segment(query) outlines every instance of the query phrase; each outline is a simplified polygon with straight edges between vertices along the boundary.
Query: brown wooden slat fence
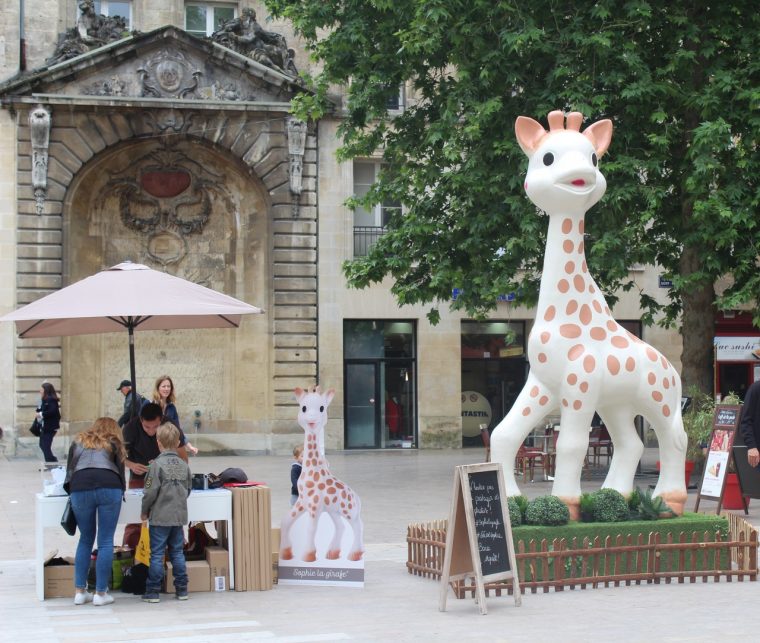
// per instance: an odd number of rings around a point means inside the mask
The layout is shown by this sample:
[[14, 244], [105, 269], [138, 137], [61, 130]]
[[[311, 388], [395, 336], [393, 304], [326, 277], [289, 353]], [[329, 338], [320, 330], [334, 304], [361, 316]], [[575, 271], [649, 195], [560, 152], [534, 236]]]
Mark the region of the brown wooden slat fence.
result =
[[[739, 515], [728, 513], [729, 535], [724, 540], [719, 533], [699, 532], [670, 534], [664, 539], [659, 533], [624, 535], [566, 540], [565, 539], [518, 541], [516, 545], [517, 570], [522, 592], [561, 591], [565, 588], [580, 589], [648, 583], [712, 581], [756, 581], [758, 570], [758, 531]], [[409, 525], [407, 534], [408, 552], [407, 568], [410, 574], [439, 579], [441, 575], [446, 541], [446, 520]], [[461, 599], [475, 592], [474, 578], [451, 582], [455, 595]], [[486, 592], [498, 595], [512, 592], [511, 580], [486, 584]]]

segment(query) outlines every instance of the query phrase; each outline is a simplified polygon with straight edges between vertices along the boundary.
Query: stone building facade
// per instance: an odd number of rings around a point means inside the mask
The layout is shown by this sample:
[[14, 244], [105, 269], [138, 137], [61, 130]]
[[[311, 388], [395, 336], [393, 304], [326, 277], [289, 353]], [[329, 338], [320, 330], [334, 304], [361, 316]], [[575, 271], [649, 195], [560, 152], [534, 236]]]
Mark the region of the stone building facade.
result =
[[[346, 288], [340, 265], [362, 251], [364, 241], [383, 230], [381, 213], [351, 213], [344, 201], [370, 183], [377, 159], [340, 163], [335, 160], [341, 99], [332, 115], [307, 126], [289, 117], [290, 100], [305, 89], [292, 69], [308, 70], [308, 57], [287, 23], [263, 21], [273, 48], [247, 53], [189, 33], [202, 16], [240, 19], [251, 8], [264, 17], [267, 10], [258, 2], [183, 2], [179, 0], [139, 0], [95, 3], [101, 14], [125, 9], [131, 35], [101, 44], [84, 46], [66, 58], [58, 35], [79, 28], [84, 0], [5, 0], [0, 27], [0, 315], [104, 268], [128, 259], [195, 281], [263, 308], [267, 314], [245, 320], [239, 329], [136, 333], [138, 391], [149, 395], [156, 377], [169, 373], [175, 382], [183, 427], [203, 450], [287, 451], [302, 438], [296, 423], [292, 388], [317, 383], [336, 389], [327, 434], [327, 448], [457, 447], [477, 438], [477, 425], [496, 425], [525, 374], [524, 348], [533, 313], [505, 299], [485, 324], [445, 311], [439, 326], [428, 325], [425, 307], [397, 307], [386, 283], [360, 292]], [[63, 418], [69, 436], [100, 415], [117, 415], [123, 399], [114, 387], [128, 374], [126, 334], [28, 340], [18, 340], [10, 323], [0, 327], [0, 425], [24, 435], [37, 403], [40, 383], [47, 379], [61, 391]], [[678, 365], [680, 343], [672, 333], [646, 328], [646, 338]], [[639, 313], [635, 298], [625, 295], [614, 313], [636, 325]], [[637, 277], [650, 291], [657, 274], [643, 270]], [[296, 56], [288, 61], [277, 57], [285, 40]]]

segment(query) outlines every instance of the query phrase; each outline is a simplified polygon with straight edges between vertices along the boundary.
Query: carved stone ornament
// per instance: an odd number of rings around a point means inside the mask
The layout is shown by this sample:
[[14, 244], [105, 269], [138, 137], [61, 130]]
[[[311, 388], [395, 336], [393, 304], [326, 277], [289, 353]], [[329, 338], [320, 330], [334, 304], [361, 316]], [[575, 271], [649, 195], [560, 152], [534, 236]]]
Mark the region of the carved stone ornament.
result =
[[36, 204], [36, 211], [38, 215], [42, 214], [47, 191], [48, 150], [50, 137], [51, 119], [50, 111], [40, 104], [30, 111], [29, 120], [31, 138], [32, 160], [32, 183]]
[[94, 0], [81, 0], [78, 4], [80, 12], [76, 26], [59, 35], [57, 46], [53, 56], [45, 62], [50, 65], [70, 59], [111, 42], [124, 38], [130, 34], [125, 18], [119, 16], [107, 16], [96, 14], [94, 6]]
[[110, 79], [94, 82], [81, 90], [84, 95], [103, 96], [122, 96], [126, 95], [126, 91], [127, 83], [117, 75], [113, 75]]
[[300, 196], [303, 188], [302, 178], [303, 160], [305, 149], [305, 145], [307, 134], [307, 125], [305, 122], [295, 118], [289, 118], [287, 121], [288, 143], [289, 158], [290, 162], [289, 167], [290, 172], [289, 183], [290, 192], [294, 195], [293, 211], [292, 213], [294, 217], [298, 216]]
[[199, 81], [202, 71], [192, 68], [191, 64], [181, 52], [165, 48], [158, 52], [143, 66], [136, 71], [140, 77], [140, 95], [144, 97], [187, 99], [185, 98], [201, 98], [197, 92]]
[[291, 76], [297, 76], [298, 72], [294, 62], [294, 50], [287, 47], [287, 42], [283, 35], [274, 32], [265, 30], [257, 21], [255, 11], [250, 8], [243, 8], [239, 17], [226, 21], [210, 36], [213, 41], [238, 53], [247, 56], [264, 65]]

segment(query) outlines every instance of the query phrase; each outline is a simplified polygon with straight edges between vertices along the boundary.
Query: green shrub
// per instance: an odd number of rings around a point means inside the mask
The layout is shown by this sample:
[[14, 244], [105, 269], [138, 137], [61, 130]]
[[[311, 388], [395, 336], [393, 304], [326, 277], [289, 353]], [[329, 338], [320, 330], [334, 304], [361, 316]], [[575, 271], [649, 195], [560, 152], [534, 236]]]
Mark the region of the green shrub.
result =
[[525, 522], [525, 517], [528, 505], [528, 497], [521, 495], [513, 497], [513, 498], [517, 504], [520, 511], [522, 524]]
[[526, 523], [534, 525], [563, 525], [569, 523], [569, 510], [566, 504], [558, 498], [554, 496], [544, 496], [533, 499], [529, 502], [526, 510], [525, 517]]
[[641, 502], [638, 511], [638, 518], [642, 520], [658, 520], [663, 516], [671, 517], [675, 514], [670, 507], [669, 507], [660, 496], [653, 497], [651, 490], [648, 490], [641, 495]]
[[642, 492], [637, 486], [632, 492], [627, 501], [630, 512], [634, 513], [638, 512], [639, 507], [642, 501]]
[[508, 508], [511, 526], [514, 527], [521, 525], [523, 521], [522, 514], [518, 503], [514, 497], [509, 497], [507, 500], [507, 504]]
[[593, 516], [595, 522], [614, 522], [625, 521], [629, 519], [629, 511], [627, 502], [624, 496], [619, 492], [613, 489], [608, 488], [604, 488], [592, 493], [594, 504]]
[[594, 498], [592, 494], [583, 492], [580, 498], [579, 505], [580, 517], [582, 522], [593, 522]]

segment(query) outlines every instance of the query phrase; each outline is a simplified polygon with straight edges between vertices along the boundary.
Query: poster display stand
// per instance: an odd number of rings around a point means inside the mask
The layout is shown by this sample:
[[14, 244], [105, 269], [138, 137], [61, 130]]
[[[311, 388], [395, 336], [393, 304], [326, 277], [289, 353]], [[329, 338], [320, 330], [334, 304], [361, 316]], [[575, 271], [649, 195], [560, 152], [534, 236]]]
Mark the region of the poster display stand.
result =
[[[733, 453], [734, 442], [736, 438], [741, 414], [741, 406], [717, 405], [714, 413], [713, 427], [708, 444], [708, 450], [697, 495], [694, 511], [697, 512], [702, 499], [716, 500], [718, 502], [717, 513], [720, 514], [722, 506], [727, 474]], [[746, 498], [743, 498], [745, 513], [747, 512]]]
[[452, 501], [447, 528], [445, 553], [441, 578], [439, 609], [445, 611], [449, 582], [474, 576], [476, 584], [476, 596], [481, 614], [486, 614], [485, 583], [511, 579], [516, 607], [521, 605], [521, 596], [502, 468], [500, 463], [484, 463], [478, 464], [457, 466], [455, 471]]

